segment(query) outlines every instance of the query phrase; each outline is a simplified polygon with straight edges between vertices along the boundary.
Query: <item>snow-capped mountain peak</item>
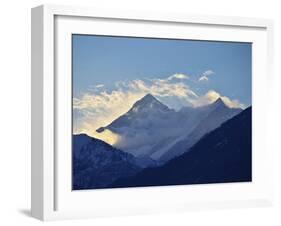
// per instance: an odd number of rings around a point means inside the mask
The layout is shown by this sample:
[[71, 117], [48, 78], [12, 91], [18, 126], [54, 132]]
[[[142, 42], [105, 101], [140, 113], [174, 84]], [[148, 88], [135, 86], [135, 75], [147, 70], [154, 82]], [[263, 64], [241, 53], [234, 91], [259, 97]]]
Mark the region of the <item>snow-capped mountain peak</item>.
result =
[[149, 111], [154, 110], [167, 111], [172, 110], [167, 107], [167, 106], [163, 104], [157, 99], [152, 95], [150, 94], [148, 94], [136, 102], [135, 103], [129, 111], [128, 113], [135, 112], [135, 113], [141, 111]]
[[216, 101], [213, 102], [214, 105], [222, 105], [226, 106], [224, 102], [220, 96]]
[[[142, 121], [144, 124], [148, 123], [147, 118], [151, 117], [156, 120], [157, 116], [161, 118], [161, 115], [173, 114], [175, 111], [169, 108], [165, 105], [163, 104], [153, 96], [150, 94], [148, 94], [144, 96], [144, 97], [137, 101], [135, 103], [128, 112], [116, 119], [110, 124], [105, 127], [101, 127], [96, 130], [96, 131], [100, 133], [104, 131], [105, 129], [109, 129], [116, 133], [119, 128], [130, 127], [134, 127], [134, 125], [138, 127], [139, 127]], [[152, 118], [151, 121], [153, 121]]]

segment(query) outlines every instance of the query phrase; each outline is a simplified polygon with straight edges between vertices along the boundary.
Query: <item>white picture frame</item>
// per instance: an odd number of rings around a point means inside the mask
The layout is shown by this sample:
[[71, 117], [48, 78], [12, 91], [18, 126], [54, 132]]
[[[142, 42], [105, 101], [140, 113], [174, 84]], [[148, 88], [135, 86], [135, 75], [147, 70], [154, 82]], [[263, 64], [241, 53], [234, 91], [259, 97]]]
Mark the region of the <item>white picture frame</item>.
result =
[[[271, 104], [265, 101], [270, 96], [272, 82], [273, 46], [273, 24], [272, 20], [248, 18], [155, 13], [150, 12], [112, 11], [79, 7], [48, 5], [44, 5], [32, 9], [32, 187], [31, 213], [33, 217], [43, 220], [48, 220], [136, 214], [171, 211], [183, 211], [191, 209], [198, 209], [261, 206], [273, 204], [272, 161], [272, 153], [266, 141], [266, 118], [270, 116], [267, 110]], [[254, 156], [253, 169], [255, 180], [249, 184], [207, 185], [171, 186], [150, 188], [110, 189], [95, 191], [85, 191], [73, 192], [70, 188], [71, 179], [70, 170], [71, 163], [69, 146], [71, 142], [68, 138], [71, 127], [69, 120], [71, 116], [69, 112], [70, 108], [71, 77], [65, 75], [70, 73], [68, 65], [71, 54], [69, 43], [69, 35], [76, 32], [83, 33], [97, 32], [101, 34], [111, 34], [157, 37], [174, 37], [194, 39], [236, 41], [249, 41], [254, 43], [253, 60], [253, 149]], [[156, 29], [160, 23], [162, 28], [168, 27], [176, 33], [172, 35], [160, 29]], [[187, 26], [193, 31], [188, 34], [179, 32]], [[142, 29], [134, 29], [137, 23]]]

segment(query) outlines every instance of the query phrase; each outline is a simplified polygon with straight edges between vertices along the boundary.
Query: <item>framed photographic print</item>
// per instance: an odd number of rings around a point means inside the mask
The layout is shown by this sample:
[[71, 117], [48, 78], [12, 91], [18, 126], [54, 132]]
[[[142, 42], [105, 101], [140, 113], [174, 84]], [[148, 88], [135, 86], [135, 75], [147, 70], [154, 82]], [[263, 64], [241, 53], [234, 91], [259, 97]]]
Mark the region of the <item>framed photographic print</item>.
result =
[[137, 214], [170, 211], [184, 211], [190, 209], [219, 208], [268, 205], [272, 204], [272, 153], [266, 141], [266, 123], [272, 72], [272, 21], [260, 19], [206, 16], [161, 14], [134, 12], [104, 11], [85, 8], [45, 5], [32, 9], [32, 216], [44, 220]]

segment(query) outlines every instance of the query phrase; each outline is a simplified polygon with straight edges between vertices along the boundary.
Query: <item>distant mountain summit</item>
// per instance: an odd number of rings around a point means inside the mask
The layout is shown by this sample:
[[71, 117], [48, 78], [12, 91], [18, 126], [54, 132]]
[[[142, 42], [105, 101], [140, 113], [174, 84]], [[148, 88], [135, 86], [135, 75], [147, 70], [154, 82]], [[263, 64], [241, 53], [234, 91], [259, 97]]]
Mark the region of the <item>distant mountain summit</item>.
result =
[[226, 105], [220, 96], [218, 99], [217, 97], [217, 99], [214, 103], [213, 101], [213, 105], [217, 106], [220, 105], [225, 105], [226, 107]]
[[116, 119], [108, 125], [107, 126], [98, 128], [96, 131], [100, 133], [107, 129], [118, 133], [120, 128], [134, 126], [135, 123], [149, 116], [150, 115], [156, 116], [158, 114], [168, 114], [174, 112], [174, 110], [170, 109], [165, 105], [163, 104], [153, 96], [151, 94], [147, 94], [142, 98], [134, 103], [134, 104], [128, 112]]
[[147, 94], [141, 99], [136, 102], [135, 103], [131, 109], [129, 110], [128, 114], [130, 114], [132, 112], [136, 112], [143, 111], [147, 112], [152, 111], [171, 111], [171, 109], [170, 109], [165, 105], [158, 100], [152, 95], [151, 94]]
[[99, 128], [96, 132], [102, 133], [106, 129], [112, 132], [117, 134], [122, 137], [121, 141], [117, 144], [115, 146], [120, 149], [132, 154], [138, 157], [150, 157], [149, 151], [150, 151], [152, 146], [162, 141], [163, 139], [173, 135], [174, 131], [173, 130], [175, 124], [178, 124], [178, 119], [176, 116], [176, 111], [166, 106], [153, 96], [151, 94], [147, 94], [142, 98], [134, 103], [134, 104], [129, 111], [118, 118], [108, 125], [104, 127]]

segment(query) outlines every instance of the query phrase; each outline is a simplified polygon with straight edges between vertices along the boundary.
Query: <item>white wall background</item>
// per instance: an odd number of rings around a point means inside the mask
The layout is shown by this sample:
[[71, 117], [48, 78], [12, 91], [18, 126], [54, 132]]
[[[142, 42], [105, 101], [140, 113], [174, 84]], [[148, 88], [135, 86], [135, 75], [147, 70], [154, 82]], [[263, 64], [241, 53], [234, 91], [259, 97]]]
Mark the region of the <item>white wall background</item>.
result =
[[[30, 199], [30, 8], [44, 3], [53, 3], [48, 0], [43, 1], [27, 0], [7, 0], [1, 2], [0, 15], [0, 27], [1, 31], [0, 42], [0, 143], [0, 225], [34, 225], [41, 224], [41, 222], [29, 217]], [[82, 0], [78, 1], [72, 0], [57, 0], [52, 2], [58, 4], [83, 5], [101, 8], [147, 10], [166, 12], [174, 12], [217, 15], [225, 15], [255, 17], [271, 18], [275, 20], [275, 94], [267, 97], [275, 100], [274, 108], [270, 109], [272, 115], [269, 125], [271, 131], [270, 138], [271, 145], [275, 152], [275, 177], [276, 203], [274, 207], [266, 208], [202, 211], [173, 214], [124, 217], [104, 219], [52, 222], [48, 224], [57, 225], [137, 225], [226, 225], [281, 225], [281, 198], [280, 194], [281, 188], [281, 148], [280, 141], [281, 90], [280, 67], [281, 25], [280, 1], [268, 0], [253, 1], [241, 0], [230, 1], [220, 0], [205, 1], [201, 0], [134, 0]]]

